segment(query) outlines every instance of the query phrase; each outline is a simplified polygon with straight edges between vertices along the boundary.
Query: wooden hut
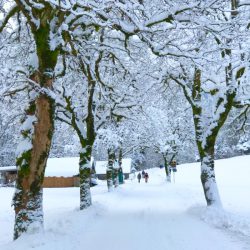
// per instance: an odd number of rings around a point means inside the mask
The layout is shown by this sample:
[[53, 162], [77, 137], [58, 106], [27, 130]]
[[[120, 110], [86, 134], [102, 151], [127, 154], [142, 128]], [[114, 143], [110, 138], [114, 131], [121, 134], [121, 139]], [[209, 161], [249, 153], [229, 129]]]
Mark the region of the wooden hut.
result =
[[79, 158], [77, 157], [70, 157], [68, 158], [50, 158], [48, 159], [44, 178], [43, 187], [48, 188], [70, 187], [73, 187], [78, 186], [77, 180], [79, 172]]
[[[43, 187], [48, 188], [71, 187], [79, 187], [79, 157], [70, 157], [68, 158], [50, 158], [48, 159], [44, 177]], [[12, 166], [8, 167], [0, 167], [0, 184], [9, 186], [14, 185], [17, 175], [17, 171], [16, 166]], [[93, 158], [91, 164], [94, 162]]]

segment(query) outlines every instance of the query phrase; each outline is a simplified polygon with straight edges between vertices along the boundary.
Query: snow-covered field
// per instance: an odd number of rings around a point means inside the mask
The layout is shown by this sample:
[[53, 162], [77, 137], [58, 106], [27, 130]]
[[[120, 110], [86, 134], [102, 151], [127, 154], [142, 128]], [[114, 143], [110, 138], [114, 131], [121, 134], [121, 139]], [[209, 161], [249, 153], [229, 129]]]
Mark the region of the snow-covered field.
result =
[[78, 188], [44, 189], [44, 196], [45, 231], [38, 234], [26, 235], [12, 243], [12, 236], [14, 216], [13, 210], [10, 206], [13, 192], [13, 188], [0, 188], [0, 250], [27, 250], [31, 249], [40, 250], [114, 250], [197, 250], [233, 250], [250, 249], [250, 155], [223, 160], [216, 161], [216, 172], [219, 189], [224, 207], [224, 211], [206, 208], [202, 189], [199, 178], [199, 163], [180, 165], [176, 174], [175, 183], [169, 184], [165, 182], [165, 174], [163, 169], [149, 169], [149, 183], [143, 183], [138, 184], [136, 180], [128, 181], [113, 192], [108, 193], [105, 182], [92, 189], [93, 199], [93, 206], [85, 211], [78, 211], [79, 201]]

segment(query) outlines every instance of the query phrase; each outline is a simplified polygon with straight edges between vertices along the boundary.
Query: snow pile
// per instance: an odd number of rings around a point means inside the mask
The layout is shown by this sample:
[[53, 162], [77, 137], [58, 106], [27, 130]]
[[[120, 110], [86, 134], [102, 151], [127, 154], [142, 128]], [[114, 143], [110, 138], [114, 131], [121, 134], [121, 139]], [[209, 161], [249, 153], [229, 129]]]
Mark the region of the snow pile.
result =
[[189, 210], [191, 214], [199, 218], [205, 222], [216, 228], [229, 231], [240, 235], [250, 237], [250, 218], [248, 218], [222, 210], [224, 209], [219, 209], [215, 207], [208, 208], [206, 207], [194, 207]]

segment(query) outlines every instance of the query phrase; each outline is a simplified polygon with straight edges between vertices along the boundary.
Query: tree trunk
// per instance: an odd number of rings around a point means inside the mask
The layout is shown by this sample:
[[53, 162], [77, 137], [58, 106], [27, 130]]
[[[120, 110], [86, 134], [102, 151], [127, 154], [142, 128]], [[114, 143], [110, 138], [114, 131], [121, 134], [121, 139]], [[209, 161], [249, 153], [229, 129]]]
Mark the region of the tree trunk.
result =
[[113, 186], [113, 166], [115, 158], [115, 153], [113, 149], [108, 149], [108, 163], [106, 175], [107, 175], [107, 185], [109, 193], [111, 190], [112, 192]]
[[107, 179], [107, 184], [108, 190], [109, 192], [113, 190], [113, 186], [112, 173], [113, 172], [111, 168], [108, 166], [106, 173]]
[[215, 177], [214, 164], [214, 148], [213, 146], [212, 150], [207, 150], [202, 154], [201, 159], [201, 180], [205, 197], [208, 206], [216, 206], [220, 207], [222, 206], [219, 194]]
[[91, 174], [91, 163], [90, 165], [91, 159], [91, 152], [92, 147], [89, 146], [84, 149], [84, 152], [81, 152], [80, 155], [79, 169], [80, 185], [80, 210], [82, 210], [88, 207], [92, 204], [90, 188]]
[[164, 165], [166, 174], [166, 178], [167, 182], [171, 182], [171, 174], [168, 161], [167, 160], [165, 156], [163, 156], [164, 160]]
[[[43, 227], [42, 185], [44, 176], [45, 169], [51, 145], [51, 142], [54, 129], [54, 101], [47, 96], [42, 94], [40, 94], [34, 101], [30, 102], [29, 107], [26, 111], [26, 118], [23, 124], [22, 137], [23, 135], [23, 143], [19, 146], [20, 150], [19, 154], [17, 157], [16, 163], [18, 170], [15, 193], [13, 199], [13, 203], [15, 211], [14, 239], [17, 239], [23, 232], [30, 231], [36, 231]], [[52, 80], [47, 78], [47, 86], [52, 86]]]
[[113, 179], [114, 179], [113, 183], [116, 189], [119, 185], [119, 170], [122, 166], [122, 149], [120, 146], [118, 152], [118, 157], [117, 162], [115, 162], [114, 166], [113, 175]]
[[95, 87], [95, 81], [91, 77], [90, 70], [88, 66], [89, 71], [88, 80], [88, 115], [86, 119], [86, 124], [87, 132], [86, 130], [87, 139], [83, 136], [80, 128], [78, 127], [76, 122], [74, 122], [74, 126], [77, 131], [82, 146], [83, 152], [80, 153], [80, 167], [79, 171], [80, 175], [80, 210], [84, 209], [92, 205], [90, 186], [92, 169], [91, 162], [92, 149], [95, 139], [96, 133], [95, 135], [95, 130], [93, 110], [93, 99]]
[[119, 148], [118, 161], [119, 167], [122, 167], [122, 147]]
[[16, 161], [18, 169], [15, 194], [14, 193], [13, 202], [15, 213], [14, 238], [15, 240], [24, 232], [37, 230], [43, 226], [42, 187], [45, 169], [51, 145], [51, 142], [54, 130], [54, 101], [47, 92], [52, 89], [55, 65], [56, 67], [59, 51], [56, 49], [51, 52], [50, 43], [50, 24], [45, 17], [38, 27], [32, 26], [32, 31], [36, 45], [36, 49], [38, 60], [38, 70], [35, 69], [31, 79], [36, 85], [42, 89], [35, 93], [32, 92], [32, 96], [29, 107], [26, 111], [26, 118], [22, 126], [22, 132], [23, 142], [18, 150], [19, 152]]
[[113, 183], [115, 188], [117, 188], [119, 185], [118, 173], [119, 171], [118, 165], [114, 167], [113, 174]]

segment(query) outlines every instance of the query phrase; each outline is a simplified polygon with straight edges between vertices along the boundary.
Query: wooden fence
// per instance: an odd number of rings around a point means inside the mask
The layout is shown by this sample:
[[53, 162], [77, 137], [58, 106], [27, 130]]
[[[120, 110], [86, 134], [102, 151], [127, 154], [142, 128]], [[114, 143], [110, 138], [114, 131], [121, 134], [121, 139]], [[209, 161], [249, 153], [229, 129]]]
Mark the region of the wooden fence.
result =
[[74, 187], [79, 186], [79, 180], [78, 182], [79, 177], [46, 177], [44, 178], [43, 187], [47, 188], [62, 187]]

